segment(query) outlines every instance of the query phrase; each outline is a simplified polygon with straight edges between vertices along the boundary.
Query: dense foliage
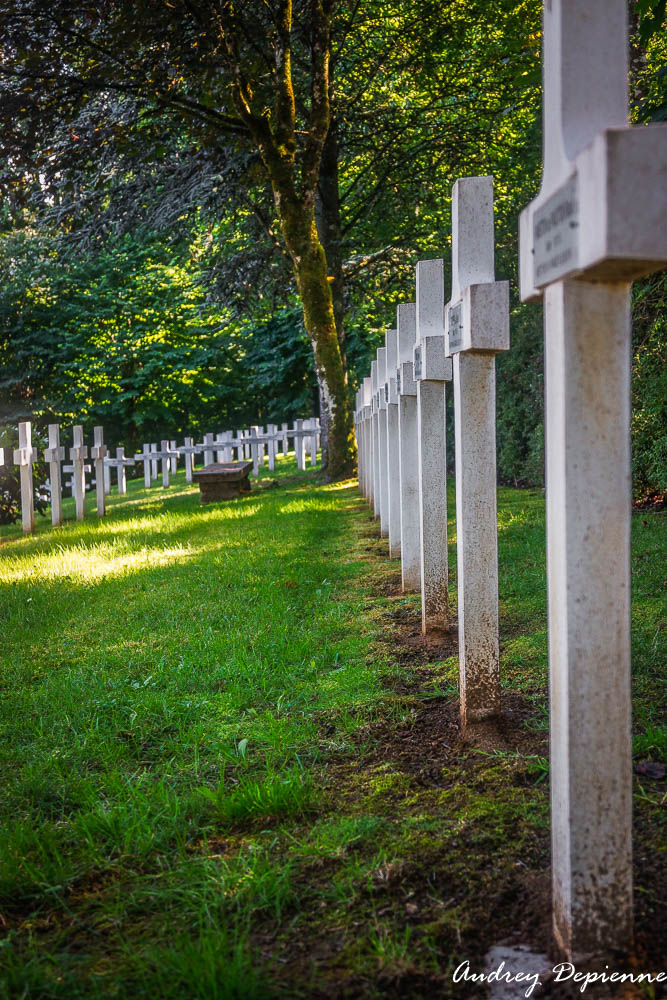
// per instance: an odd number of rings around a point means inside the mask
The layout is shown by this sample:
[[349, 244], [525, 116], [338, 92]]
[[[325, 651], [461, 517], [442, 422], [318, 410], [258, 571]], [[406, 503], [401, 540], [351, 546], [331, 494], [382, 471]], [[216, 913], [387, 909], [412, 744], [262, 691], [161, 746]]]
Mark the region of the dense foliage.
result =
[[[132, 6], [132, 18], [142, 21], [129, 42], [129, 4], [109, 3], [104, 26], [91, 12], [38, 0], [0, 0], [5, 19], [0, 42], [9, 56], [0, 72], [6, 164], [0, 180], [6, 199], [0, 241], [0, 418], [103, 422], [111, 443], [137, 444], [157, 436], [308, 415], [317, 404], [315, 375], [290, 256], [262, 157], [238, 123], [224, 83], [213, 79], [217, 61], [206, 23], [199, 36], [176, 2], [157, 22], [150, 2]], [[414, 297], [414, 265], [420, 257], [449, 256], [449, 214], [451, 185], [461, 175], [492, 173], [495, 179], [497, 275], [516, 284], [517, 214], [538, 189], [540, 173], [540, 0], [423, 0], [377, 4], [340, 1], [331, 20], [331, 120], [320, 167], [316, 211], [318, 233], [326, 255], [340, 351], [352, 390], [394, 318], [397, 303]], [[513, 293], [511, 352], [498, 358], [498, 469], [503, 482], [541, 483], [543, 446], [542, 323], [540, 307], [520, 305]], [[636, 286], [635, 481], [638, 492], [660, 489], [664, 433], [658, 372], [664, 338], [665, 283], [650, 281]], [[633, 117], [637, 123], [663, 121], [667, 112], [663, 2], [643, 0], [636, 5], [631, 57]], [[308, 122], [308, 68], [298, 60], [308, 43], [311, 7], [306, 2], [294, 6], [294, 83], [298, 116]], [[261, 92], [271, 96], [262, 46], [275, 42], [272, 20], [247, 3], [261, 42], [246, 38]], [[108, 48], [86, 63], [81, 54], [101, 38]], [[196, 6], [200, 20], [213, 15], [220, 5], [212, 1]]]

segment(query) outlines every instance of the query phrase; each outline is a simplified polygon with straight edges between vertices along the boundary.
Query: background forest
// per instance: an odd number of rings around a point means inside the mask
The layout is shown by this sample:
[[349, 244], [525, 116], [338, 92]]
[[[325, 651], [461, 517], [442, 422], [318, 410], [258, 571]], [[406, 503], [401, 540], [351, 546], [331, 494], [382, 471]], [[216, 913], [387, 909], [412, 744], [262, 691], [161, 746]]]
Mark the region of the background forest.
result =
[[[12, 53], [0, 68], [4, 163], [0, 171], [0, 425], [30, 417], [42, 430], [50, 420], [104, 424], [107, 442], [133, 448], [145, 441], [307, 416], [318, 410], [318, 389], [300, 304], [265, 170], [257, 150], [222, 119], [211, 62], [197, 56], [195, 35], [179, 37], [179, 18], [157, 27], [152, 4], [111, 4], [104, 46], [91, 30], [83, 45], [65, 5], [0, 1], [3, 49]], [[451, 186], [460, 175], [494, 174], [496, 200], [496, 276], [512, 284], [511, 351], [498, 357], [498, 469], [501, 482], [540, 485], [543, 475], [542, 315], [540, 307], [519, 305], [516, 287], [518, 213], [536, 193], [540, 178], [540, 0], [382, 0], [343, 0], [332, 8], [330, 123], [321, 162], [316, 207], [318, 233], [325, 249], [341, 350], [352, 393], [395, 316], [395, 306], [414, 297], [414, 266], [419, 258], [443, 256], [449, 266]], [[667, 491], [666, 279], [664, 273], [635, 285], [633, 413], [635, 494]], [[660, 29], [666, 3], [643, 0], [632, 9], [632, 114], [635, 124], [659, 123], [667, 118], [667, 39]], [[309, 34], [308, 3], [294, 8], [295, 31]], [[164, 64], [162, 28], [182, 59]], [[301, 101], [299, 51], [295, 50], [296, 102]], [[245, 40], [261, 64], [261, 38]], [[127, 54], [131, 32], [134, 63]]]

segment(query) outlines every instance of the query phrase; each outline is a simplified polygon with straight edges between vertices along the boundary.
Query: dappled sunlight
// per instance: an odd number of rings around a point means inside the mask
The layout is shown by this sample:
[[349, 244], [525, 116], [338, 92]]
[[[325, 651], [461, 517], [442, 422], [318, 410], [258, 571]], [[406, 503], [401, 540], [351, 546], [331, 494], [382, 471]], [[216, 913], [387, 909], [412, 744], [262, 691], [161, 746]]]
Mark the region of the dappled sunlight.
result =
[[48, 553], [39, 553], [27, 558], [10, 557], [0, 565], [0, 583], [15, 583], [20, 581], [32, 583], [51, 581], [64, 578], [80, 583], [124, 575], [142, 569], [151, 569], [187, 559], [199, 554], [200, 549], [182, 545], [170, 546], [158, 545], [130, 550], [123, 546], [122, 550], [112, 545], [101, 544], [90, 546], [79, 545], [65, 548], [61, 546]]

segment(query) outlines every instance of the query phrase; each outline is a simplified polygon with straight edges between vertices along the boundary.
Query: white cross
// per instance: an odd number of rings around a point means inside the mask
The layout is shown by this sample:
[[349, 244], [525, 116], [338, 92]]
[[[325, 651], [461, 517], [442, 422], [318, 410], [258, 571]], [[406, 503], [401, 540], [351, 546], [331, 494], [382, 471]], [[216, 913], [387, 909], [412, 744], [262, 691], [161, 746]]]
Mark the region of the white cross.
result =
[[108, 452], [107, 446], [104, 443], [104, 432], [102, 426], [96, 426], [94, 429], [94, 443], [90, 453], [91, 457], [94, 461], [95, 467], [96, 502], [97, 514], [98, 517], [103, 517], [106, 511], [105, 498], [105, 462]]
[[191, 437], [184, 438], [184, 445], [177, 448], [178, 452], [184, 456], [185, 472], [186, 483], [191, 483], [193, 479], [192, 475], [194, 463], [194, 456], [201, 453], [202, 449], [200, 445], [195, 445]]
[[631, 501], [630, 400], [631, 356], [630, 281], [667, 264], [667, 128], [663, 125], [628, 128], [628, 10], [625, 0], [549, 0], [544, 7], [543, 58], [543, 173], [541, 190], [520, 219], [520, 281], [522, 300], [544, 299], [547, 541], [551, 731], [552, 874], [554, 931], [558, 947], [569, 957], [627, 951], [632, 941], [630, 627], [630, 523]]
[[34, 529], [34, 513], [33, 474], [32, 465], [37, 459], [37, 450], [32, 446], [31, 435], [31, 422], [20, 422], [19, 427], [19, 447], [13, 451], [13, 462], [21, 468], [19, 472], [21, 492], [22, 527], [24, 533], [31, 533]]
[[123, 447], [116, 447], [115, 459], [106, 457], [105, 462], [105, 468], [115, 468], [117, 471], [117, 483], [119, 495], [126, 494], [126, 467], [135, 465], [135, 459], [127, 457], [125, 455]]
[[48, 438], [49, 446], [44, 452], [44, 459], [49, 465], [49, 475], [51, 503], [52, 526], [60, 526], [62, 522], [62, 490], [61, 463], [65, 460], [66, 454], [65, 447], [60, 444], [60, 429], [59, 424], [48, 424]]
[[462, 725], [497, 714], [500, 708], [497, 547], [495, 423], [495, 353], [509, 349], [509, 284], [494, 281], [493, 179], [489, 176], [458, 179], [452, 191], [452, 297], [446, 311], [447, 354], [453, 355], [453, 373], [456, 461], [457, 561], [460, 701]]
[[162, 484], [163, 488], [168, 488], [170, 484], [170, 472], [172, 459], [174, 453], [168, 440], [162, 440], [160, 451], [152, 450], [151, 457], [154, 461], [160, 460], [162, 467]]
[[84, 443], [83, 427], [77, 424], [73, 429], [73, 445], [70, 449], [70, 460], [73, 464], [72, 474], [73, 478], [73, 495], [75, 499], [76, 519], [83, 520], [85, 516], [85, 500], [86, 484], [85, 477], [86, 471], [84, 467], [85, 460], [88, 456], [88, 448]]
[[153, 461], [151, 455], [152, 446], [150, 444], [144, 443], [142, 453], [134, 455], [135, 462], [143, 463], [144, 486], [146, 490], [151, 488], [152, 470]]
[[418, 448], [422, 633], [434, 628], [447, 628], [449, 624], [447, 517], [446, 382], [452, 379], [452, 361], [446, 355], [444, 319], [444, 261], [440, 259], [418, 261], [416, 272], [416, 341], [414, 349], [414, 369], [417, 374], [417, 428]]
[[397, 391], [399, 403], [399, 446], [401, 502], [401, 554], [402, 588], [404, 592], [419, 591], [421, 583], [420, 552], [421, 547], [420, 534], [418, 456], [417, 386], [414, 377], [414, 350], [416, 335], [416, 303], [404, 303], [397, 306], [397, 332], [398, 362], [396, 371]]

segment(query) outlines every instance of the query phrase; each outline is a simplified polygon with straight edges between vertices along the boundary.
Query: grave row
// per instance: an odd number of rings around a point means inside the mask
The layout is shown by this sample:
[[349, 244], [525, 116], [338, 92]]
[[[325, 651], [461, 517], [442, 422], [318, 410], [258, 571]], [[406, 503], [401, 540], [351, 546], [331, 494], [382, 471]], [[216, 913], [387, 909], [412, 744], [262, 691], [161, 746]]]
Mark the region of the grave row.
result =
[[[70, 464], [65, 464], [66, 448], [60, 442], [60, 424], [48, 425], [48, 445], [43, 454], [49, 469], [49, 477], [44, 487], [50, 496], [52, 526], [62, 525], [62, 500], [63, 486], [70, 489], [75, 500], [76, 518], [83, 521], [85, 515], [85, 496], [91, 485], [86, 478], [94, 469], [95, 477], [92, 482], [96, 489], [96, 512], [101, 518], [106, 512], [105, 497], [111, 492], [111, 471], [116, 470], [118, 494], [126, 494], [126, 469], [138, 463], [143, 465], [144, 486], [147, 490], [158, 477], [158, 467], [160, 463], [162, 487], [170, 486], [170, 476], [177, 472], [181, 457], [184, 462], [186, 483], [192, 483], [196, 455], [203, 455], [203, 467], [225, 462], [251, 460], [255, 476], [263, 466], [268, 453], [268, 469], [273, 472], [279, 448], [286, 457], [292, 440], [298, 468], [305, 471], [308, 453], [311, 467], [316, 465], [321, 435], [321, 427], [317, 418], [296, 420], [291, 429], [286, 422], [279, 427], [270, 423], [265, 430], [257, 425], [245, 430], [204, 434], [202, 442], [196, 443], [188, 436], [180, 447], [175, 440], [162, 440], [159, 449], [156, 443], [144, 444], [141, 453], [126, 458], [124, 447], [117, 447], [114, 459], [109, 455], [102, 426], [94, 427], [92, 447], [85, 444], [83, 425], [74, 425], [69, 453]], [[32, 443], [31, 422], [20, 422], [19, 427], [19, 447], [12, 452], [13, 463], [20, 467], [22, 530], [28, 534], [34, 530], [34, 488], [33, 465], [38, 459], [38, 450]], [[0, 448], [0, 465], [9, 464], [9, 453]], [[70, 474], [70, 479], [63, 483], [63, 473]]]
[[[543, 174], [541, 190], [520, 219], [520, 297], [524, 301], [544, 300], [547, 541], [549, 640], [553, 927], [557, 948], [572, 960], [632, 950], [632, 931], [630, 645], [630, 554], [631, 476], [630, 447], [631, 281], [667, 265], [667, 126], [628, 127], [628, 20], [625, 0], [547, 0], [543, 15]], [[422, 260], [416, 267], [416, 302], [398, 305], [396, 329], [389, 329], [357, 394], [355, 415], [361, 489], [388, 540], [389, 556], [401, 559], [403, 590], [421, 592], [422, 631], [451, 626], [448, 587], [445, 403], [446, 383], [453, 385], [460, 703], [462, 726], [500, 712], [495, 433], [495, 354], [509, 349], [509, 284], [495, 279], [492, 178], [474, 177], [457, 180], [452, 192], [452, 291], [445, 297], [443, 260]]]

